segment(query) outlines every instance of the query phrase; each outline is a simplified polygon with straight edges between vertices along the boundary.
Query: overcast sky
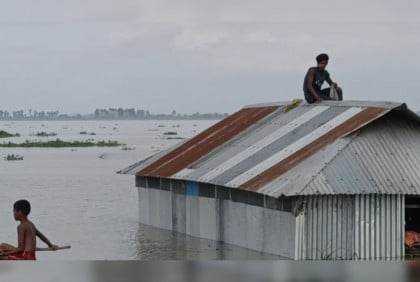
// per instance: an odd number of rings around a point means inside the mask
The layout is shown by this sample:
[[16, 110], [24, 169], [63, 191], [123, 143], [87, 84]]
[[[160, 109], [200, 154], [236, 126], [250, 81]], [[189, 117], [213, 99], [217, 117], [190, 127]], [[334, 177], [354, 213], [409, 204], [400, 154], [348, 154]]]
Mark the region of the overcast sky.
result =
[[420, 29], [420, 1], [410, 0], [398, 1], [394, 0], [310, 1], [282, 0], [264, 1], [246, 0], [242, 1], [218, 0], [165, 1], [115, 0], [29, 0], [10, 1], [0, 0], [0, 109], [14, 110], [21, 109], [57, 110], [68, 113], [88, 113], [99, 107], [129, 107], [149, 109], [153, 113], [172, 112], [233, 112], [248, 104], [290, 100], [302, 97], [302, 81], [307, 68], [315, 64], [315, 56], [323, 51], [330, 55], [329, 69], [332, 79], [344, 88], [344, 98], [350, 100], [382, 100], [406, 102], [413, 110], [420, 110]]

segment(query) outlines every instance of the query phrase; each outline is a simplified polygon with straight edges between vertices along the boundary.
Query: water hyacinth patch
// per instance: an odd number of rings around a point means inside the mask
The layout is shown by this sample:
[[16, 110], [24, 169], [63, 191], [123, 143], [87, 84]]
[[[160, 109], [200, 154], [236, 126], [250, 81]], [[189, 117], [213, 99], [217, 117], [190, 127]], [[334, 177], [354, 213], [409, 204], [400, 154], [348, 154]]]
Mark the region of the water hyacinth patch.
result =
[[17, 133], [16, 134], [12, 134], [3, 130], [0, 130], [0, 138], [18, 137], [21, 135]]
[[33, 148], [37, 147], [40, 148], [44, 147], [47, 148], [56, 147], [54, 148], [69, 147], [114, 147], [122, 145], [116, 141], [109, 140], [107, 141], [100, 141], [94, 142], [93, 140], [75, 141], [66, 141], [59, 139], [55, 140], [43, 141], [33, 141], [27, 140], [22, 143], [14, 143], [10, 142], [4, 143], [0, 143], [0, 147], [16, 147]]

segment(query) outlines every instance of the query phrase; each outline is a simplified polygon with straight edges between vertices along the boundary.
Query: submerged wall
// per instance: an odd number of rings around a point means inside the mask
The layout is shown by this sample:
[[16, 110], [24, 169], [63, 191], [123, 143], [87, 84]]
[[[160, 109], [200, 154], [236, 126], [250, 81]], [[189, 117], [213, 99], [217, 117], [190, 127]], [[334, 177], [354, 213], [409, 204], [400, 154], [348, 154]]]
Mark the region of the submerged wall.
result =
[[400, 195], [358, 195], [354, 196], [310, 196], [301, 198], [300, 212], [296, 219], [296, 259], [344, 259], [367, 260], [403, 260], [405, 255], [404, 242], [404, 205], [405, 197]]
[[236, 194], [236, 190], [231, 193], [227, 189], [217, 188], [198, 193], [194, 183], [186, 183], [183, 190], [182, 185], [178, 187], [172, 183], [167, 186], [159, 180], [159, 189], [151, 188], [148, 184], [157, 186], [157, 183], [149, 183], [145, 183], [149, 188], [139, 187], [139, 216], [141, 223], [179, 232], [193, 236], [220, 241], [255, 250], [278, 255], [293, 259], [295, 254], [295, 218], [291, 212], [279, 210], [290, 208], [280, 201], [270, 204], [268, 199], [262, 198], [263, 202], [252, 204], [246, 202], [251, 200], [247, 193]]
[[207, 184], [173, 179], [148, 178], [138, 177], [136, 183], [139, 193], [139, 218], [142, 223], [202, 238], [224, 242], [255, 250], [278, 255], [288, 258], [300, 260], [354, 259], [359, 260], [404, 260], [404, 213], [405, 197], [400, 195], [363, 195], [309, 196], [277, 199], [252, 192]]

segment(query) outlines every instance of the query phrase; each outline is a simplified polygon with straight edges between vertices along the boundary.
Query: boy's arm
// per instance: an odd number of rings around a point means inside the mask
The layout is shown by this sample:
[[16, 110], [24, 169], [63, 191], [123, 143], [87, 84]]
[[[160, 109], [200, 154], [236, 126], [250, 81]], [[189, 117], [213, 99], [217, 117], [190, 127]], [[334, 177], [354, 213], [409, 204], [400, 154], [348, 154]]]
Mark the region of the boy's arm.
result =
[[17, 248], [12, 248], [12, 246], [9, 247], [11, 247], [10, 249], [3, 252], [2, 255], [9, 255], [22, 252], [24, 251], [24, 244], [25, 232], [25, 228], [21, 225], [20, 224], [17, 228], [18, 238], [18, 244]]
[[50, 249], [57, 250], [59, 247], [51, 243], [46, 236], [45, 236], [36, 228], [35, 227], [36, 236], [40, 238], [43, 242], [47, 244], [47, 245]]

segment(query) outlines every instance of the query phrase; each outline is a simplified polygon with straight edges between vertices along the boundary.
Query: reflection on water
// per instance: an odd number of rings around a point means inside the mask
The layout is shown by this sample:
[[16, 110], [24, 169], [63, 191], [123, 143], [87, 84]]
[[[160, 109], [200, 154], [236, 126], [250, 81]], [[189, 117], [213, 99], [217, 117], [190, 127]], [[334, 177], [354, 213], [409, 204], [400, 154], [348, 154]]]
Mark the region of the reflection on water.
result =
[[154, 260], [158, 259], [171, 260], [194, 260], [203, 259], [207, 260], [220, 259], [286, 259], [281, 257], [254, 251], [236, 246], [210, 240], [202, 239], [175, 232], [160, 229], [141, 224], [140, 223], [137, 235], [135, 238], [135, 246], [138, 258], [142, 260]]

